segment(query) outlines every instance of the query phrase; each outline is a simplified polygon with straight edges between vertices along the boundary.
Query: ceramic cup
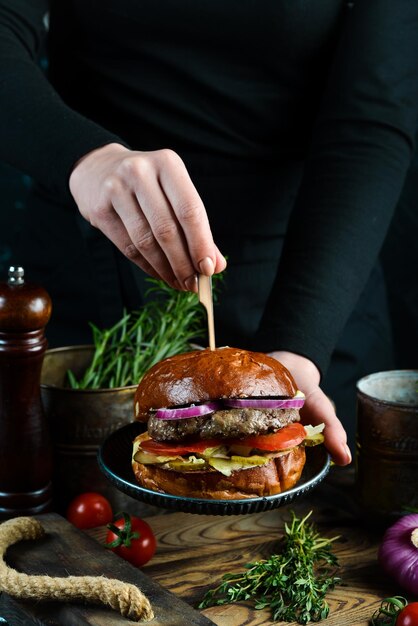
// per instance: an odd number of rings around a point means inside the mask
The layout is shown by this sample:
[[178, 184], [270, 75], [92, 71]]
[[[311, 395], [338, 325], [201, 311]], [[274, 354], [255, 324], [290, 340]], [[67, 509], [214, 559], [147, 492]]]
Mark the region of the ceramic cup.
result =
[[356, 490], [358, 499], [363, 511], [369, 518], [375, 516], [381, 519], [395, 517], [405, 513], [408, 507], [418, 507], [418, 370], [396, 370], [371, 374], [359, 380], [357, 384], [356, 474]]

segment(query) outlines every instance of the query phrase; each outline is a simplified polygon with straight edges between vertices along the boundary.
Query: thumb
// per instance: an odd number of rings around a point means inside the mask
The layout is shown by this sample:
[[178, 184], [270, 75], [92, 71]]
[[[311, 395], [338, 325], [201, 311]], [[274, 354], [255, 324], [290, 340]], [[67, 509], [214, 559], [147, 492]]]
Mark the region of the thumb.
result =
[[325, 440], [325, 445], [331, 455], [334, 462], [339, 465], [348, 465], [351, 461], [351, 454], [347, 444], [347, 437], [341, 422], [336, 415], [332, 402], [319, 387], [307, 395], [304, 406], [301, 410], [302, 423], [316, 425], [321, 423], [325, 424], [324, 436]]

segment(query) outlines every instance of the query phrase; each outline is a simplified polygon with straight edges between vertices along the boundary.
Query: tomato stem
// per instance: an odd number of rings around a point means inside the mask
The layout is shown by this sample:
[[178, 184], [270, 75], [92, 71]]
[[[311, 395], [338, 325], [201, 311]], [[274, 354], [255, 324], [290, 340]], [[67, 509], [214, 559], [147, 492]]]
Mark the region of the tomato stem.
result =
[[371, 624], [374, 626], [384, 625], [389, 626], [396, 626], [396, 621], [399, 613], [408, 603], [404, 597], [400, 596], [395, 596], [383, 599], [378, 610], [376, 610], [372, 617]]
[[113, 532], [117, 537], [114, 541], [105, 544], [106, 547], [110, 549], [116, 548], [122, 546], [129, 548], [131, 545], [132, 540], [138, 539], [141, 535], [137, 532], [132, 532], [132, 527], [131, 518], [129, 514], [125, 512], [117, 513], [115, 517], [123, 516], [124, 520], [124, 528], [119, 528], [111, 523], [107, 525], [107, 528]]

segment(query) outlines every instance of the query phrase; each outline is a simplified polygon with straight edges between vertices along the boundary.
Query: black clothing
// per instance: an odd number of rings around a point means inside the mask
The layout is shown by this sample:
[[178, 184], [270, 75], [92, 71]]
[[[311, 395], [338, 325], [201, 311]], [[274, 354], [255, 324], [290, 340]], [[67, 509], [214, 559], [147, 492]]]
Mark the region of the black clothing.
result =
[[[116, 140], [140, 151], [171, 147], [181, 155], [205, 204], [217, 244], [229, 258], [230, 267], [217, 315], [220, 342], [266, 350], [283, 349], [306, 355], [325, 371], [331, 354], [372, 269], [397, 202], [413, 152], [418, 105], [418, 3], [407, 0], [356, 0], [354, 6], [341, 0], [268, 0], [261, 5], [253, 0], [176, 0], [51, 0], [48, 41], [50, 86], [35, 62], [45, 30], [46, 0], [0, 0], [0, 157], [34, 177], [40, 184], [50, 216], [59, 211], [74, 231], [69, 242], [67, 232], [59, 232], [63, 245], [74, 252], [66, 258], [55, 240], [57, 271], [68, 275], [64, 265], [78, 262], [92, 278], [88, 284], [100, 294], [80, 315], [113, 315], [112, 304], [121, 294], [111, 294], [105, 302], [96, 282], [107, 277], [95, 274], [90, 245], [96, 250], [96, 261], [107, 260], [110, 274], [125, 276], [125, 294], [133, 274], [110, 244], [85, 224], [84, 245], [75, 225], [76, 210], [68, 190], [68, 176], [75, 161], [89, 150]], [[60, 226], [61, 217], [51, 218], [36, 232], [53, 238]], [[253, 301], [243, 294], [242, 281], [251, 265]], [[240, 301], [233, 301], [239, 278], [241, 282]]]
[[417, 367], [418, 343], [418, 156], [416, 152], [397, 208], [396, 213], [382, 251], [382, 264], [386, 278], [389, 301], [389, 306], [392, 325], [397, 369], [413, 369]]

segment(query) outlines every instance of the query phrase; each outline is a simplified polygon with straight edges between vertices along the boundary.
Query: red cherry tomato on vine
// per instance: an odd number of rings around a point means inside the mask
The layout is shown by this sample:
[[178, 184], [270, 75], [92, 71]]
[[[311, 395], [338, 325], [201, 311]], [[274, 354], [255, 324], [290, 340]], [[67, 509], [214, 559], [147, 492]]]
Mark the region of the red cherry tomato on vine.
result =
[[68, 506], [66, 516], [67, 520], [79, 529], [86, 529], [108, 524], [113, 518], [113, 513], [112, 508], [108, 500], [101, 494], [93, 492], [87, 492], [79, 495], [72, 500]]
[[396, 626], [418, 626], [418, 602], [414, 602], [409, 604], [404, 608], [400, 611], [396, 619]]
[[106, 546], [121, 557], [137, 567], [145, 565], [154, 555], [156, 548], [156, 539], [149, 524], [140, 518], [122, 513], [123, 517], [108, 525], [109, 530], [106, 537]]

